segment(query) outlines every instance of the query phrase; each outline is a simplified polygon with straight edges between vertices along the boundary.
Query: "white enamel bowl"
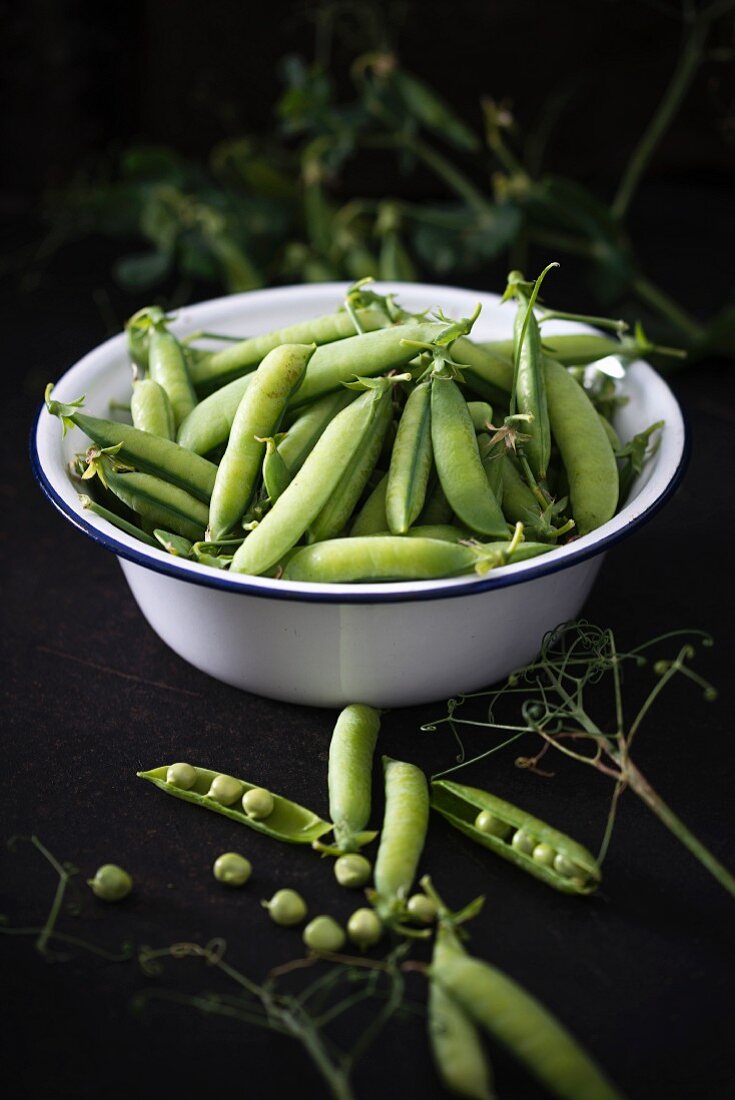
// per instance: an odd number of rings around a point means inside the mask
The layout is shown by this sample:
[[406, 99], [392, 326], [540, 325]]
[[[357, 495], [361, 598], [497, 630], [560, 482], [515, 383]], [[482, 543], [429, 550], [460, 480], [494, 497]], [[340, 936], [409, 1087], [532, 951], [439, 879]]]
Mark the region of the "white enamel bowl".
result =
[[[490, 685], [535, 657], [544, 632], [579, 614], [609, 547], [644, 523], [670, 497], [684, 470], [687, 446], [682, 413], [668, 386], [650, 366], [638, 361], [628, 369], [621, 388], [631, 399], [619, 412], [616, 425], [624, 440], [658, 420], [666, 422], [660, 447], [639, 478], [624, 509], [604, 527], [540, 558], [498, 569], [483, 577], [377, 584], [309, 584], [229, 574], [182, 560], [142, 544], [83, 509], [65, 467], [74, 452], [85, 449], [85, 437], [76, 429], [62, 439], [60, 422], [40, 409], [30, 442], [34, 472], [51, 502], [80, 530], [116, 555], [144, 617], [164, 642], [188, 662], [216, 678], [250, 692], [295, 703], [335, 707], [358, 701], [384, 707], [419, 704]], [[344, 297], [343, 283], [258, 291], [205, 302], [181, 311], [173, 328], [183, 334], [199, 328], [229, 334], [257, 334], [332, 311]], [[92, 351], [62, 376], [53, 396], [65, 402], [86, 394], [86, 410], [107, 417], [110, 400], [129, 399], [130, 377], [124, 335], [116, 336]], [[408, 283], [398, 286], [400, 303], [413, 311], [438, 306], [451, 316], [469, 316], [479, 300], [484, 308], [472, 334], [479, 340], [505, 339], [512, 334], [513, 306], [500, 309], [498, 296], [463, 289]], [[557, 323], [546, 325], [543, 332], [584, 331], [583, 326]]]

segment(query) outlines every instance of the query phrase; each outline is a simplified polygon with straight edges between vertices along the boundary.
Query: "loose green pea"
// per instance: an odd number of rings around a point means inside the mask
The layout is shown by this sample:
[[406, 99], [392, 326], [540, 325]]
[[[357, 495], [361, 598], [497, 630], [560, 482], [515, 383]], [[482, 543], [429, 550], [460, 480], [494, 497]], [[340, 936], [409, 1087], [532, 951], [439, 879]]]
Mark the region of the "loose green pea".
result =
[[267, 818], [273, 811], [275, 803], [272, 794], [268, 791], [262, 788], [252, 788], [245, 793], [242, 798], [243, 809], [250, 818], [257, 820], [261, 820]]
[[174, 786], [184, 790], [190, 790], [196, 781], [197, 775], [195, 768], [186, 763], [179, 762], [173, 764], [167, 769], [166, 778], [166, 782]]
[[116, 902], [122, 900], [131, 892], [133, 883], [130, 875], [120, 867], [114, 864], [105, 864], [98, 868], [93, 879], [86, 880], [95, 896], [107, 902]]
[[426, 924], [432, 923], [436, 918], [438, 910], [436, 903], [433, 899], [422, 893], [418, 893], [410, 897], [407, 902], [406, 907], [409, 916], [421, 923]]
[[552, 847], [546, 843], [542, 842], [535, 845], [532, 852], [532, 857], [536, 862], [548, 867], [553, 866], [556, 857], [556, 853]]
[[349, 888], [357, 888], [366, 884], [370, 879], [372, 868], [370, 861], [362, 855], [355, 853], [351, 853], [338, 857], [334, 865], [334, 873], [338, 883], [342, 886]]
[[519, 829], [514, 834], [511, 841], [513, 847], [527, 855], [531, 855], [536, 845], [536, 841], [523, 830]]
[[237, 852], [225, 852], [215, 860], [213, 867], [213, 873], [216, 880], [229, 886], [238, 887], [244, 885], [251, 876], [252, 868], [251, 862]]
[[376, 944], [382, 936], [382, 923], [373, 909], [367, 908], [360, 908], [351, 915], [347, 923], [347, 934], [350, 940], [363, 951]]
[[511, 827], [505, 822], [489, 811], [483, 809], [477, 816], [474, 823], [476, 828], [484, 833], [502, 838], [508, 835]]
[[295, 926], [303, 921], [308, 911], [307, 906], [301, 895], [292, 889], [286, 888], [277, 891], [269, 901], [262, 900], [261, 904], [267, 909], [272, 920], [277, 924], [284, 926]]
[[230, 776], [223, 774], [216, 776], [211, 785], [207, 796], [226, 806], [232, 805], [241, 797], [242, 791], [242, 783], [238, 780]]
[[342, 948], [345, 942], [345, 933], [341, 926], [329, 915], [319, 915], [311, 920], [304, 930], [302, 939], [305, 945], [314, 951], [337, 952]]

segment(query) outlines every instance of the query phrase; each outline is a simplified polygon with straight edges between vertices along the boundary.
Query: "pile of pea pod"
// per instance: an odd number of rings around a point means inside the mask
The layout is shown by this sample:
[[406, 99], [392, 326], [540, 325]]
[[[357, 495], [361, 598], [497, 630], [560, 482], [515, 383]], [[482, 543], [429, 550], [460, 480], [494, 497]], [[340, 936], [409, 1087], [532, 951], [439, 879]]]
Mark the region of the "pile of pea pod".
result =
[[610, 403], [596, 404], [574, 369], [611, 355], [625, 361], [641, 354], [640, 340], [579, 333], [542, 340], [541, 325], [546, 318], [574, 316], [539, 309], [537, 294], [545, 271], [533, 285], [513, 272], [503, 299], [515, 299], [514, 338], [482, 345], [469, 337], [476, 316], [459, 320], [407, 313], [393, 300], [358, 282], [335, 313], [242, 341], [224, 337], [217, 351], [202, 347], [200, 333], [177, 339], [159, 306], [138, 311], [125, 326], [133, 371], [130, 423], [88, 415], [81, 401], [63, 404], [46, 391], [47, 410], [87, 435], [93, 445], [72, 464], [72, 474], [96, 486], [82, 497], [83, 505], [147, 544], [210, 567], [301, 582], [355, 582], [429, 579], [479, 572], [539, 555], [610, 520], [624, 497], [622, 446], [609, 419]]

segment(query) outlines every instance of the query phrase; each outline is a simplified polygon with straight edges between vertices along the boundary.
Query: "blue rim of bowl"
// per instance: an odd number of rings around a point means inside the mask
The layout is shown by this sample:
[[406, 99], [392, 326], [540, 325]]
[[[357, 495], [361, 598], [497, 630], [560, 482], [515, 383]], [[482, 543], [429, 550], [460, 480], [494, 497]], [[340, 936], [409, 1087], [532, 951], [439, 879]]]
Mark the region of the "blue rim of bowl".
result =
[[295, 590], [278, 590], [276, 581], [273, 589], [248, 584], [244, 576], [236, 581], [221, 573], [211, 573], [202, 569], [202, 575], [181, 569], [175, 558], [158, 560], [149, 558], [146, 553], [132, 548], [101, 531], [81, 517], [56, 491], [42, 468], [37, 446], [38, 423], [46, 405], [42, 403], [36, 413], [31, 430], [29, 448], [32, 471], [42, 490], [57, 510], [78, 529], [107, 550], [137, 565], [174, 578], [207, 587], [265, 599], [277, 599], [295, 602], [346, 604], [377, 604], [449, 599], [507, 587], [553, 574], [601, 554], [627, 537], [651, 519], [671, 497], [681, 482], [689, 461], [691, 449], [691, 436], [688, 418], [679, 405], [683, 428], [682, 451], [675, 471], [661, 494], [643, 511], [621, 529], [599, 539], [591, 545], [571, 552], [555, 562], [553, 553], [525, 564], [523, 569], [505, 576], [491, 573], [484, 577], [467, 578], [467, 584], [453, 584], [450, 589], [432, 588], [403, 592], [360, 592], [356, 583], [354, 592], [344, 592], [345, 585], [340, 585], [340, 591], [306, 592]]

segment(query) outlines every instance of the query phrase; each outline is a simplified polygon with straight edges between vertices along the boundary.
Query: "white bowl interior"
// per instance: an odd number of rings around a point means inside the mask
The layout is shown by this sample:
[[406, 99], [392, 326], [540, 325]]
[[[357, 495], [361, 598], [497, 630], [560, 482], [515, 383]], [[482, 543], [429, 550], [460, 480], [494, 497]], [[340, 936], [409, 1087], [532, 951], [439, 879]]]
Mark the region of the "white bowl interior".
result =
[[[607, 525], [552, 552], [558, 564], [604, 546], [657, 504], [679, 469], [685, 449], [685, 428], [679, 405], [663, 379], [647, 364], [639, 360], [627, 369], [619, 390], [630, 399], [618, 412], [615, 425], [625, 441], [659, 419], [665, 422], [659, 448], [633, 486], [628, 503]], [[213, 300], [180, 310], [172, 328], [182, 335], [201, 328], [231, 335], [254, 335], [334, 311], [343, 300], [346, 284], [321, 284], [252, 292]], [[76, 428], [63, 438], [57, 418], [42, 413], [37, 424], [36, 445], [41, 471], [71, 519], [147, 559], [172, 562], [167, 552], [147, 547], [81, 507], [76, 489], [66, 471], [73, 454], [87, 447], [86, 437]], [[111, 401], [127, 402], [130, 394], [130, 373], [125, 337], [121, 334], [100, 345], [67, 371], [55, 387], [54, 397], [65, 402], [86, 394], [85, 411], [107, 418]], [[478, 340], [508, 339], [512, 334], [514, 309], [511, 303], [501, 307], [499, 296], [451, 287], [406, 283], [395, 285], [376, 284], [376, 289], [386, 292], [398, 289], [399, 302], [412, 311], [440, 307], [451, 316], [469, 316], [479, 301], [483, 308], [471, 335]], [[354, 592], [356, 585], [307, 584], [228, 575], [228, 585], [241, 584], [268, 592], [289, 590], [313, 596]], [[363, 597], [391, 592], [404, 595], [460, 586], [466, 591], [468, 579], [462, 578], [359, 586]], [[558, 321], [545, 324], [544, 334], [595, 331], [583, 325]], [[221, 572], [176, 558], [177, 573], [201, 577], [203, 568], [222, 579]], [[507, 566], [493, 573], [505, 576], [533, 571], [534, 562]]]

